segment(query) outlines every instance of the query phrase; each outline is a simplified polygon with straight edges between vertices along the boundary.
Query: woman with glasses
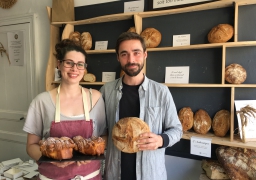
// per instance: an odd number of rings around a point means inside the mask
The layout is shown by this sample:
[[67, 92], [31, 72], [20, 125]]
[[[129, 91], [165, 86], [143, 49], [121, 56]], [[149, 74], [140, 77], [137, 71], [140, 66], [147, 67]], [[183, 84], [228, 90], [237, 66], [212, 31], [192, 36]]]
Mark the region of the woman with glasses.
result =
[[[31, 102], [23, 129], [28, 133], [27, 138], [27, 152], [30, 157], [37, 161], [39, 160], [42, 155], [38, 144], [41, 139], [45, 139], [49, 137], [60, 137], [65, 136], [71, 138], [78, 135], [88, 138], [94, 136], [98, 137], [106, 134], [105, 109], [104, 102], [100, 92], [94, 89], [88, 89], [84, 88], [79, 85], [80, 80], [83, 78], [85, 70], [87, 66], [86, 61], [87, 55], [83, 48], [71, 40], [66, 39], [55, 45], [57, 64], [61, 81], [60, 85], [56, 88], [50, 91], [41, 93]], [[91, 161], [82, 161], [76, 162], [72, 161], [60, 162], [45, 162], [39, 163], [39, 179], [56, 179], [60, 180], [75, 179], [91, 179], [96, 180], [101, 179], [100, 166], [100, 161], [93, 160]]]

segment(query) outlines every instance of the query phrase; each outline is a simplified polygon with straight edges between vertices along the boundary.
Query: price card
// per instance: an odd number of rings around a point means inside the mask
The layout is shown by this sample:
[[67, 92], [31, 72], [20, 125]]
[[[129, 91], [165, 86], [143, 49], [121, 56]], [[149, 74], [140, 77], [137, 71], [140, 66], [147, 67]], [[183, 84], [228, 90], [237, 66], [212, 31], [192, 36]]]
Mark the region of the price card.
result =
[[190, 45], [190, 34], [185, 34], [181, 35], [174, 35], [173, 38], [173, 47], [178, 46], [183, 46]]
[[140, 0], [141, 1], [137, 1], [125, 2], [124, 5], [124, 13], [127, 12], [143, 12], [144, 10], [144, 1]]
[[109, 41], [96, 41], [95, 44], [95, 50], [107, 50], [108, 42]]
[[195, 137], [192, 136], [190, 142], [191, 146], [190, 149], [190, 153], [196, 155], [207, 157], [211, 158], [211, 139], [207, 138]]
[[102, 82], [107, 82], [115, 80], [116, 72], [102, 72]]
[[187, 84], [189, 81], [189, 66], [178, 66], [174, 67], [166, 67], [165, 82], [166, 83], [182, 83]]

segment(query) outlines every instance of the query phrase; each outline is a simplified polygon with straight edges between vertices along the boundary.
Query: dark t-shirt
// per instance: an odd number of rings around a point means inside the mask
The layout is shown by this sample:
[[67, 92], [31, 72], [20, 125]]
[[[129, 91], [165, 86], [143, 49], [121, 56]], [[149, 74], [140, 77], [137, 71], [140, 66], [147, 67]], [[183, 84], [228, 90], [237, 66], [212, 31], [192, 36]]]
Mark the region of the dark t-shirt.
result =
[[[119, 117], [120, 119], [126, 117], [139, 117], [140, 111], [140, 106], [138, 89], [140, 85], [132, 86], [127, 85], [123, 83], [122, 96], [119, 106], [120, 111], [119, 112]], [[127, 153], [121, 152], [121, 180], [136, 180], [136, 153]]]

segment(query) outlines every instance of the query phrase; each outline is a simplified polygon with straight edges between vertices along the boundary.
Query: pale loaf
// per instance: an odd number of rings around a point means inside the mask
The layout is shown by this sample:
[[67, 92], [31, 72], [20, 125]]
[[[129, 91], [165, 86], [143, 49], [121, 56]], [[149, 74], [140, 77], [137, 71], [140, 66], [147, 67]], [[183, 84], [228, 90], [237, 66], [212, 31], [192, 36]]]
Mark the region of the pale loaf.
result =
[[95, 75], [91, 73], [86, 73], [88, 74], [84, 74], [83, 80], [86, 82], [95, 82], [96, 80], [96, 79]]
[[127, 32], [132, 32], [136, 33], [136, 31], [135, 27], [130, 27]]
[[226, 110], [222, 110], [218, 111], [215, 115], [213, 119], [212, 125], [212, 129], [213, 129], [215, 135], [220, 137], [224, 137], [228, 131], [230, 127], [230, 112]]
[[234, 27], [229, 24], [220, 24], [212, 28], [208, 34], [208, 41], [211, 43], [222, 43], [226, 42], [232, 38], [234, 33]]
[[141, 38], [142, 36], [144, 40], [147, 48], [154, 48], [158, 46], [160, 44], [162, 36], [160, 32], [157, 29], [153, 28], [147, 28], [140, 34], [141, 36]]
[[229, 65], [225, 68], [225, 80], [230, 83], [233, 84], [240, 84], [244, 82], [246, 80], [247, 74], [246, 70], [239, 64], [234, 63]]
[[211, 179], [229, 179], [229, 178], [224, 169], [220, 164], [218, 161], [219, 160], [215, 160], [207, 159], [209, 160], [203, 159], [201, 165], [202, 169], [206, 172], [207, 177], [209, 177]]
[[83, 32], [81, 35], [81, 39], [80, 42], [81, 40], [81, 45], [84, 50], [90, 50], [92, 46], [92, 37], [90, 33], [88, 32]]
[[193, 126], [193, 114], [194, 114], [191, 108], [189, 107], [184, 107], [181, 109], [180, 110], [178, 114], [179, 119], [182, 125], [183, 131], [186, 132], [186, 131], [191, 129]]
[[193, 128], [195, 132], [201, 134], [205, 134], [210, 130], [212, 122], [211, 118], [208, 113], [204, 110], [202, 109], [200, 109], [195, 113], [194, 118]]
[[71, 31], [69, 38], [69, 39], [74, 41], [76, 44], [80, 46], [80, 40], [81, 36], [80, 32], [76, 31], [72, 32]]
[[216, 151], [217, 159], [225, 170], [225, 171], [231, 180], [255, 180], [256, 178], [256, 150], [248, 149], [244, 149], [236, 147], [221, 146], [216, 149]]
[[114, 145], [121, 151], [123, 152], [130, 153], [134, 153], [139, 151], [138, 147], [137, 146], [137, 141], [141, 133], [150, 132], [149, 126], [142, 120], [136, 117], [127, 117], [119, 120], [114, 126], [112, 130], [112, 137]]

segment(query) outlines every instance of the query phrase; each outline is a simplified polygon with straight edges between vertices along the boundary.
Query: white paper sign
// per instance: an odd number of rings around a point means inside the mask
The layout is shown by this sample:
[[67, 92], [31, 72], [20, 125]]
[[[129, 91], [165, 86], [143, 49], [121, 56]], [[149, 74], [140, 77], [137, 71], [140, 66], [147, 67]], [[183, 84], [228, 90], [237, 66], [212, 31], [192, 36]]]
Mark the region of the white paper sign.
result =
[[177, 46], [181, 46], [190, 45], [190, 34], [185, 34], [181, 35], [174, 35], [173, 38], [173, 47]]
[[102, 82], [109, 82], [115, 80], [116, 72], [102, 72]]
[[109, 41], [96, 41], [95, 44], [95, 50], [107, 50], [108, 42]]
[[124, 5], [124, 12], [143, 12], [144, 10], [144, 0], [139, 0], [141, 1], [135, 1], [125, 2]]
[[207, 157], [211, 157], [211, 139], [207, 138], [194, 137], [192, 136], [190, 141], [191, 145], [190, 149], [190, 153], [196, 155]]
[[178, 66], [174, 67], [166, 67], [165, 79], [165, 83], [178, 83], [185, 84], [189, 83], [189, 66]]
[[[254, 117], [248, 116], [247, 126], [245, 126], [245, 139], [256, 139], [256, 119]], [[235, 103], [236, 111], [240, 111], [240, 109], [248, 105], [254, 108], [256, 108], [256, 100], [235, 100]], [[240, 138], [242, 139], [242, 128], [241, 119], [239, 114], [237, 114], [238, 123], [239, 129]]]
[[8, 43], [8, 48], [9, 58], [11, 62], [11, 66], [23, 66], [24, 64], [24, 44], [23, 35], [23, 31], [18, 31], [16, 32], [9, 32], [7, 33]]
[[211, 0], [153, 0], [153, 9], [164, 7], [173, 6], [181, 5], [186, 4], [201, 2], [208, 1], [213, 1]]

